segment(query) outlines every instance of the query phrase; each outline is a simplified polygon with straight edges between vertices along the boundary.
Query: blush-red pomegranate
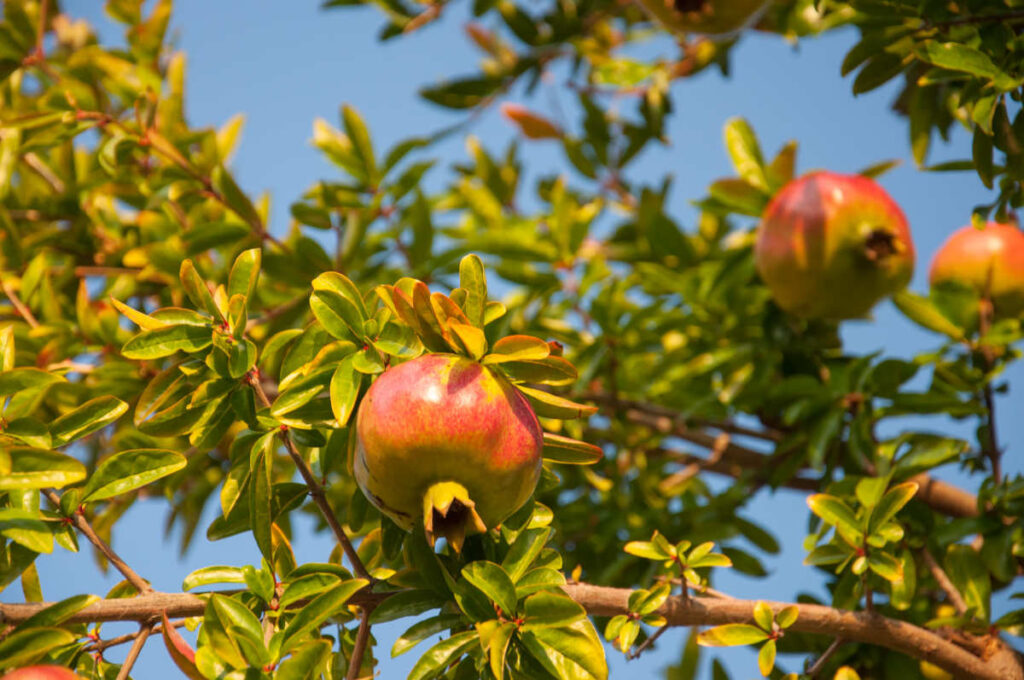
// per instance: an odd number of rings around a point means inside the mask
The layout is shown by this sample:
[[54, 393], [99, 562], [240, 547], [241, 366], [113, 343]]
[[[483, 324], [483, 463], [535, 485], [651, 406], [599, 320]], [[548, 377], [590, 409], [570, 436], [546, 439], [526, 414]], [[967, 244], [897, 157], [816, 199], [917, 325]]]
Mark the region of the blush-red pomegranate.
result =
[[770, 202], [763, 215], [755, 246], [755, 261], [758, 272], [780, 307], [797, 316], [838, 320], [864, 316], [882, 298], [906, 286], [912, 276], [915, 254], [908, 223], [901, 209], [877, 183], [863, 176], [816, 172], [789, 182]]
[[973, 289], [980, 295], [986, 295], [990, 300], [996, 317], [1016, 316], [1024, 311], [1024, 234], [1018, 226], [989, 221], [982, 229], [968, 225], [955, 232], [942, 246], [933, 260], [930, 272], [930, 282], [933, 288], [950, 282]]
[[357, 413], [354, 470], [357, 482], [371, 502], [408, 531], [421, 521], [431, 544], [441, 535], [458, 551], [466, 535], [491, 529], [523, 505], [534, 491], [541, 471], [543, 437], [537, 418], [524, 396], [503, 376], [474, 361], [454, 355], [430, 354], [393, 367], [378, 377], [365, 396]]
[[37, 665], [20, 668], [12, 671], [4, 675], [0, 680], [80, 680], [80, 677], [69, 669], [65, 667], [53, 665]]

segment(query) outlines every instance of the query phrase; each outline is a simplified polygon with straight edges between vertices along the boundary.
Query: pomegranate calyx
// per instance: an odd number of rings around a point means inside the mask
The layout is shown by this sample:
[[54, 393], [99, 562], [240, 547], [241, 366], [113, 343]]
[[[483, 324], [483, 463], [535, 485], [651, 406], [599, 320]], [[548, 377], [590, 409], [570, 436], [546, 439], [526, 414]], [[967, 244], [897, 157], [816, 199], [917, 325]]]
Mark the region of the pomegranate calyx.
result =
[[438, 537], [443, 535], [456, 552], [460, 552], [466, 536], [486, 532], [487, 528], [477, 512], [466, 488], [457, 482], [448, 481], [435, 483], [429, 487], [424, 495], [423, 506], [423, 523], [428, 543], [433, 547]]

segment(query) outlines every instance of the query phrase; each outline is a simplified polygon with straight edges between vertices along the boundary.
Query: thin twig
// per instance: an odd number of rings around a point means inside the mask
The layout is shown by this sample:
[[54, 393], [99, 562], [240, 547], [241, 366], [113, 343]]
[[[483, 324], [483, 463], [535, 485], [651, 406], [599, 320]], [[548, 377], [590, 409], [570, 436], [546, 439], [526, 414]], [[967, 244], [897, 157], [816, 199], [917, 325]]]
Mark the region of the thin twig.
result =
[[146, 641], [153, 629], [155, 624], [149, 623], [141, 626], [116, 677], [116, 680], [127, 680], [131, 670], [139, 655]]
[[[983, 392], [983, 398], [986, 410], [987, 440], [985, 444], [985, 454], [989, 459], [992, 471], [993, 480], [997, 485], [1002, 481], [1001, 460], [1001, 452], [999, 448], [996, 428], [994, 392], [989, 374], [993, 367], [995, 360], [991, 347], [982, 344], [980, 351], [987, 380]], [[994, 312], [991, 300], [987, 294], [980, 300], [979, 309], [979, 334], [982, 338], [988, 333]]]
[[28, 323], [31, 328], [37, 328], [39, 323], [30, 310], [21, 300], [8, 281], [2, 280], [0, 283], [0, 287], [11, 302], [15, 309], [23, 319]]
[[[96, 533], [80, 508], [72, 512], [69, 518], [80, 532], [84, 535], [125, 578], [141, 594], [148, 594], [153, 592], [152, 588], [143, 578], [121, 559], [107, 543], [100, 537]], [[56, 508], [60, 508], [60, 498], [53, 490], [45, 490], [44, 494]]]
[[654, 644], [656, 640], [671, 627], [667, 624], [659, 628], [642, 643], [627, 655], [627, 660], [633, 660], [639, 657], [643, 652]]
[[[309, 490], [311, 497], [338, 541], [358, 577], [372, 581], [374, 580], [366, 568], [328, 502], [323, 488], [316, 479], [312, 471], [295, 446], [287, 429], [280, 431], [280, 436], [288, 452]], [[267, 408], [271, 408], [271, 403], [264, 390], [257, 373], [253, 373], [249, 382], [253, 387], [262, 405]]]
[[369, 621], [372, 610], [371, 608], [363, 607], [360, 622], [355, 641], [347, 675], [345, 680], [356, 680], [360, 677], [359, 674], [368, 643], [370, 631], [370, 623]]
[[920, 551], [925, 564], [940, 587], [945, 593], [949, 601], [960, 615], [964, 614], [968, 608], [966, 603], [958, 589], [932, 555], [928, 549], [925, 547]]
[[840, 637], [836, 637], [826, 650], [820, 655], [812, 666], [807, 670], [807, 674], [813, 679], [822, 671], [829, 660], [834, 654], [846, 641]]
[[683, 469], [663, 479], [658, 485], [659, 489], [666, 493], [678, 487], [705, 469], [712, 468], [720, 463], [730, 442], [730, 437], [728, 433], [722, 432], [716, 438], [708, 458], [694, 461], [690, 463]]
[[263, 311], [259, 316], [248, 319], [246, 326], [246, 331], [258, 325], [268, 322], [292, 309], [307, 300], [307, 296], [304, 295]]
[[63, 194], [66, 188], [64, 182], [33, 152], [27, 152], [22, 156], [22, 160], [45, 181], [57, 194]]
[[[87, 653], [99, 652], [103, 653], [106, 649], [133, 641], [138, 635], [138, 633], [128, 633], [116, 637], [97, 641], [82, 650]], [[154, 635], [163, 633], [163, 625], [156, 625], [149, 634]], [[172, 627], [177, 628], [184, 627], [187, 622], [183, 619], [178, 621], [172, 622]]]

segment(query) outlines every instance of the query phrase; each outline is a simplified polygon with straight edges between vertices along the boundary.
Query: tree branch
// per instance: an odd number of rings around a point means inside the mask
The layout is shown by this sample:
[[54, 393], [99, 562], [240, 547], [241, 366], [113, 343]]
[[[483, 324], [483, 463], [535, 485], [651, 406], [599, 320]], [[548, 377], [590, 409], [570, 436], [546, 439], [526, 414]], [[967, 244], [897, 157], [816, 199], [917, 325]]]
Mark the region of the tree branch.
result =
[[[1015, 652], [1000, 642], [988, 645], [998, 651], [983, 659], [940, 635], [914, 625], [875, 614], [840, 610], [823, 605], [797, 604], [799, 615], [789, 630], [823, 635], [888, 648], [915, 658], [927, 660], [960, 678], [979, 680], [1024, 680], [1024, 668]], [[207, 602], [198, 595], [187, 593], [152, 593], [133, 598], [101, 600], [73, 614], [64, 623], [76, 623], [119, 620], [148, 622], [165, 611], [169, 617], [202, 616]], [[676, 596], [668, 599], [659, 611], [671, 626], [718, 625], [728, 623], [754, 623], [753, 612], [755, 602], [749, 600], [692, 596], [686, 599]], [[628, 599], [633, 590], [598, 586], [582, 583], [563, 585], [563, 590], [593, 616], [611, 616], [628, 613]], [[54, 603], [0, 604], [0, 624], [18, 624]], [[371, 610], [396, 592], [376, 593], [364, 589], [356, 593], [347, 603]], [[768, 602], [776, 613], [792, 603]]]
[[37, 328], [39, 325], [38, 321], [34, 316], [30, 309], [23, 303], [8, 281], [0, 281], [0, 288], [11, 302], [15, 309], [22, 318], [32, 328]]
[[[351, 564], [357, 576], [372, 581], [376, 580], [370, 575], [326, 498], [323, 486], [316, 479], [312, 471], [295, 446], [288, 431], [282, 430], [280, 435], [290, 456], [309, 490], [310, 495], [341, 546], [343, 551]], [[271, 404], [257, 374], [252, 374], [250, 381], [262, 405], [269, 409]]]
[[155, 624], [149, 623], [141, 626], [117, 675], [115, 680], [128, 680], [130, 672], [151, 632]]
[[925, 564], [936, 581], [958, 613], [962, 615], [966, 612], [968, 608], [966, 603], [958, 589], [935, 559], [926, 547], [921, 550], [922, 557]]
[[[942, 513], [954, 517], [974, 517], [979, 514], [975, 495], [923, 473], [908, 478], [920, 486], [916, 498]], [[677, 413], [674, 417], [662, 413], [663, 408], [655, 406], [655, 414], [639, 409], [640, 402], [621, 402], [633, 404], [624, 410], [623, 416], [627, 421], [648, 427], [661, 433], [671, 435], [710, 450], [714, 450], [717, 437], [701, 430], [690, 428]], [[774, 463], [769, 455], [730, 442], [723, 450], [721, 458], [712, 465], [705, 459], [695, 456], [686, 456], [687, 462], [702, 464], [706, 470], [737, 478], [745, 472], [769, 470]], [[820, 480], [802, 477], [794, 477], [782, 485], [791, 488], [811, 491], [820, 489]], [[686, 454], [672, 453], [679, 458]]]
[[372, 607], [363, 607], [359, 626], [347, 675], [345, 680], [358, 680], [369, 638], [370, 628], [370, 616], [372, 612]]
[[[71, 513], [70, 520], [76, 527], [95, 547], [125, 578], [141, 595], [154, 592], [148, 582], [144, 579], [119, 557], [109, 545], [100, 537], [96, 533], [84, 515], [81, 509], [77, 509]], [[60, 499], [54, 491], [45, 489], [44, 494], [56, 508], [60, 509]]]

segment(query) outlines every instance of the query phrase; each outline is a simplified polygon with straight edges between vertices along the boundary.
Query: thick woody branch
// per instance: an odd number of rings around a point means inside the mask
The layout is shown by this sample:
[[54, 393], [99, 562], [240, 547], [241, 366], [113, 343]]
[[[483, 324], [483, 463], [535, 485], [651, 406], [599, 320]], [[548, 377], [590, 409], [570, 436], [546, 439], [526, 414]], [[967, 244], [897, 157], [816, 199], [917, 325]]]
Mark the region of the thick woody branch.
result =
[[[894, 650], [915, 658], [927, 660], [960, 678], [979, 680], [1023, 680], [1024, 672], [1019, 660], [1010, 652], [1012, 658], [999, 655], [983, 660], [932, 632], [914, 625], [875, 614], [840, 610], [821, 605], [797, 604], [799, 616], [789, 630], [839, 637], [849, 641], [871, 644]], [[748, 600], [692, 597], [685, 601], [679, 597], [671, 597], [659, 611], [673, 626], [718, 625], [729, 623], [754, 623], [753, 612], [755, 602]], [[584, 606], [590, 615], [611, 616], [628, 613], [628, 600], [631, 590], [596, 586], [581, 583], [562, 587], [572, 598]], [[776, 613], [792, 603], [768, 602]]]
[[[841, 610], [821, 605], [797, 604], [799, 615], [790, 630], [821, 635], [888, 648], [914, 658], [927, 660], [960, 678], [979, 680], [1024, 680], [1024, 668], [1018, 655], [993, 637], [985, 647], [994, 651], [984, 658], [976, 655], [938, 634], [908, 623], [869, 613]], [[170, 617], [201, 616], [205, 608], [205, 599], [190, 593], [153, 593], [132, 598], [101, 600], [73, 614], [65, 623], [76, 623], [121, 620], [147, 622], [165, 612]], [[671, 626], [719, 625], [729, 623], [753, 623], [754, 602], [749, 600], [692, 596], [687, 599], [671, 596], [659, 611]], [[631, 590], [576, 583], [563, 586], [563, 590], [594, 616], [611, 616], [629, 613], [628, 601]], [[53, 603], [0, 604], [0, 624], [18, 624]], [[364, 590], [355, 594], [347, 603], [370, 611], [394, 593], [372, 593]], [[768, 602], [776, 613], [792, 603]]]
[[368, 607], [363, 607], [359, 626], [347, 675], [345, 680], [357, 680], [360, 676], [360, 672], [370, 636], [370, 616], [373, 610]]
[[[923, 473], [909, 478], [920, 486], [916, 498], [938, 511], [951, 517], [973, 517], [979, 514], [975, 495]], [[714, 450], [717, 437], [702, 430], [689, 427], [681, 417], [666, 415], [661, 407], [654, 406], [655, 413], [642, 410], [637, 406], [649, 407], [637, 402], [622, 402], [633, 404], [623, 409], [622, 414], [627, 421], [648, 427], [663, 434], [671, 435], [710, 450]], [[719, 459], [702, 467], [708, 471], [739, 478], [744, 472], [769, 470], [773, 464], [770, 456], [731, 442], [723, 450]], [[783, 485], [792, 488], [811, 491], [819, 489], [819, 480], [803, 477], [794, 477]], [[691, 463], [705, 460], [692, 455], [687, 462]]]
[[115, 680], [128, 680], [130, 672], [139, 656], [144, 645], [153, 629], [155, 624], [149, 623], [141, 626], [117, 675]]

